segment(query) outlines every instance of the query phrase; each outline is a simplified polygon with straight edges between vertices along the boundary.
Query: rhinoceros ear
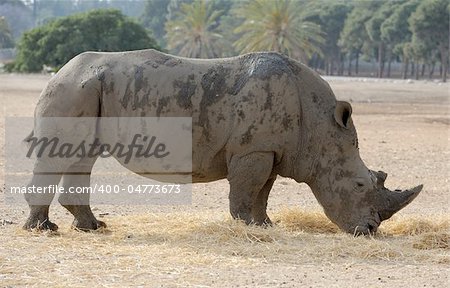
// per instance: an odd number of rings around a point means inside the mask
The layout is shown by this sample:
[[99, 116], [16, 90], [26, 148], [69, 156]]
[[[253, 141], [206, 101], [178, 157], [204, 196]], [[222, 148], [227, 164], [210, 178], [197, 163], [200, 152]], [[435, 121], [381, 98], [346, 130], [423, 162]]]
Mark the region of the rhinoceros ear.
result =
[[347, 102], [343, 101], [337, 101], [335, 110], [334, 115], [335, 121], [342, 127], [348, 129], [348, 122], [352, 113], [352, 109], [351, 105]]

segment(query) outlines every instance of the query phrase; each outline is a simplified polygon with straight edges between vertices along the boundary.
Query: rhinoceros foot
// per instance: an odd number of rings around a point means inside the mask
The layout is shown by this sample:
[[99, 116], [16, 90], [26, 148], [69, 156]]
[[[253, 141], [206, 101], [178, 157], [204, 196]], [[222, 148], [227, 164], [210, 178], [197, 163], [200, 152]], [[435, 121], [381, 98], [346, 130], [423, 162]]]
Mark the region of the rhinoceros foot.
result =
[[72, 224], [72, 228], [78, 230], [86, 232], [96, 230], [103, 227], [104, 228], [108, 227], [107, 226], [105, 222], [98, 220], [94, 219], [88, 220], [84, 220], [74, 219], [73, 223]]
[[255, 217], [250, 214], [246, 214], [242, 213], [238, 214], [233, 214], [232, 212], [232, 215], [233, 219], [238, 220], [244, 221], [246, 225], [254, 225], [264, 227], [271, 227], [273, 224], [269, 217], [267, 216], [260, 218], [262, 217]]
[[39, 217], [39, 215], [30, 215], [22, 229], [29, 230], [33, 230], [44, 231], [48, 230], [52, 231], [56, 231], [58, 230], [58, 226], [50, 221], [47, 217]]
[[269, 227], [273, 226], [273, 224], [269, 217], [264, 218], [266, 219], [260, 220], [255, 220], [255, 219], [250, 223], [252, 224], [263, 227]]

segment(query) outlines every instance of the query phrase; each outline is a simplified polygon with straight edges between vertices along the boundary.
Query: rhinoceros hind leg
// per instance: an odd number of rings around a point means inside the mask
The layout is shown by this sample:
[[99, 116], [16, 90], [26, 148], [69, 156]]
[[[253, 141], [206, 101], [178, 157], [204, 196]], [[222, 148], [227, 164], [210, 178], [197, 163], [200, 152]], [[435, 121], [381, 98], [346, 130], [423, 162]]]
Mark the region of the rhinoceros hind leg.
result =
[[229, 196], [230, 206], [230, 211], [233, 218], [244, 220], [246, 224], [255, 224], [259, 225], [270, 224], [270, 220], [267, 216], [266, 211], [267, 199], [274, 180], [270, 180], [273, 167], [273, 163], [274, 157], [273, 153], [265, 152], [255, 152], [242, 156], [233, 156], [228, 167], [228, 178], [230, 185], [230, 192]]
[[259, 192], [252, 208], [252, 214], [253, 222], [257, 225], [272, 225], [272, 223], [270, 219], [267, 214], [267, 205], [269, 194], [274, 183], [276, 178], [275, 176], [269, 178], [263, 187]]
[[69, 211], [74, 216], [74, 220], [72, 224], [73, 228], [83, 231], [95, 230], [101, 227], [106, 227], [105, 223], [96, 219], [90, 207], [90, 196], [88, 188], [90, 185], [90, 176], [92, 168], [95, 162], [95, 159], [84, 159], [70, 167], [63, 177], [63, 183], [64, 191], [69, 191], [69, 189], [81, 191], [84, 189], [85, 193], [62, 193], [58, 199], [59, 203]]
[[[54, 193], [50, 191], [46, 193], [29, 193], [25, 194], [25, 199], [29, 205], [30, 211], [29, 217], [23, 227], [24, 229], [29, 230], [35, 229], [40, 230], [48, 230], [57, 231], [58, 226], [49, 220], [49, 207], [54, 197]], [[46, 188], [51, 187], [58, 184], [61, 178], [60, 174], [47, 175], [43, 174], [39, 174], [35, 173], [28, 187], [33, 187]]]

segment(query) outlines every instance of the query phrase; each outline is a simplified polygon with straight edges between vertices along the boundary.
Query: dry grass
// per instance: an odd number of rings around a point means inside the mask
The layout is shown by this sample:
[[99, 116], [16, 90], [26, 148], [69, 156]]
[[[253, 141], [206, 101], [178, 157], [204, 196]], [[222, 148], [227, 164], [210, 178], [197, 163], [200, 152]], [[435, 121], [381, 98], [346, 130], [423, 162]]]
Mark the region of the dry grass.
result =
[[440, 249], [449, 250], [450, 236], [450, 222], [448, 217], [442, 215], [427, 218], [417, 217], [397, 217], [390, 221], [384, 222], [382, 233], [395, 236], [410, 236], [413, 238], [412, 247], [418, 249]]
[[289, 209], [285, 208], [275, 215], [275, 222], [278, 223], [287, 230], [291, 232], [298, 231], [313, 233], [336, 233], [339, 231], [338, 227], [331, 222], [321, 211], [305, 211], [298, 209]]
[[386, 263], [398, 265], [412, 264], [429, 265], [448, 265], [450, 261], [448, 241], [449, 237], [450, 218], [446, 215], [431, 217], [397, 217], [382, 225], [380, 233], [371, 237], [355, 237], [341, 232], [320, 211], [304, 211], [296, 209], [283, 209], [273, 215], [276, 226], [265, 228], [250, 226], [233, 220], [225, 214], [176, 212], [126, 216], [107, 216], [103, 219], [109, 224], [109, 228], [89, 233], [77, 232], [66, 226], [60, 227], [60, 232], [30, 233], [17, 228], [0, 236], [3, 246], [0, 246], [0, 277], [3, 285], [39, 285], [75, 286], [80, 283], [89, 283], [93, 277], [106, 283], [115, 283], [119, 286], [131, 283], [155, 286], [151, 279], [156, 278], [165, 283], [184, 286], [194, 286], [209, 280], [194, 278], [196, 271], [214, 271], [214, 267], [223, 271], [228, 271], [241, 267], [260, 267], [254, 269], [264, 269], [265, 265], [275, 266], [318, 265], [325, 263], [343, 263], [340, 265], [352, 265], [356, 263]]

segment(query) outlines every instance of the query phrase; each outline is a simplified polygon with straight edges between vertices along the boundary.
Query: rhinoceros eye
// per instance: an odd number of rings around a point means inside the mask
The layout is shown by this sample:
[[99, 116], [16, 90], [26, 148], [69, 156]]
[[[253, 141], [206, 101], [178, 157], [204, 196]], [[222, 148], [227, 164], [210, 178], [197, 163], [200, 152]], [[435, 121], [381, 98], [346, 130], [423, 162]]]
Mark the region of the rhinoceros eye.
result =
[[356, 185], [359, 187], [364, 187], [364, 183], [358, 182], [356, 182]]

